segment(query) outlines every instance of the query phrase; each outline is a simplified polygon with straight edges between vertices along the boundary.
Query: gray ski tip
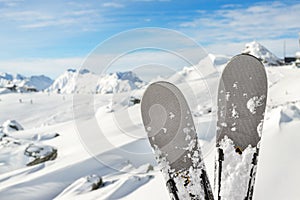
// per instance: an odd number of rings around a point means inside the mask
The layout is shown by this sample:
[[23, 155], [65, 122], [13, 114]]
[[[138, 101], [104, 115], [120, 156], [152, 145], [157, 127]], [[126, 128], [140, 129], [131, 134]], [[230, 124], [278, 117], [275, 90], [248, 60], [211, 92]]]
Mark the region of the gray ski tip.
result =
[[159, 150], [159, 152], [165, 156], [171, 168], [177, 171], [188, 169], [192, 165], [192, 161], [187, 155], [191, 149], [189, 149], [191, 142], [197, 138], [193, 120], [192, 117], [191, 112], [183, 95], [177, 87], [170, 83], [161, 81], [152, 84], [147, 88], [143, 96], [141, 103], [142, 119], [151, 145], [154, 150]]
[[222, 139], [227, 135], [234, 142], [236, 146], [243, 150], [250, 144], [252, 147], [256, 147], [260, 139], [261, 135], [262, 121], [263, 121], [267, 97], [267, 78], [265, 68], [259, 60], [253, 56], [246, 54], [242, 54], [232, 58], [223, 71], [219, 85], [218, 94], [218, 120], [217, 124], [218, 128], [217, 133], [217, 146]]

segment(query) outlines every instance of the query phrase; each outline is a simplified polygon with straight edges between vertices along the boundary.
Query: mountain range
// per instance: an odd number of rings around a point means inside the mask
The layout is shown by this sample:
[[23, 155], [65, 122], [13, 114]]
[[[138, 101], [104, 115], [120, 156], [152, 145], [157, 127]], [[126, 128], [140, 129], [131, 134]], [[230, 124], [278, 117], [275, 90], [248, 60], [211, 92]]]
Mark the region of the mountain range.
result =
[[[146, 82], [140, 79], [137, 75], [130, 71], [124, 72], [117, 72], [99, 75], [92, 72], [86, 69], [77, 70], [75, 69], [69, 69], [54, 80], [44, 75], [27, 77], [20, 74], [13, 75], [8, 73], [0, 73], [0, 93], [17, 92], [23, 92], [42, 91], [67, 94], [72, 93], [97, 93], [102, 94], [126, 92], [140, 88], [147, 84]], [[242, 53], [250, 54], [256, 57], [263, 62], [265, 66], [277, 66], [283, 64], [281, 60], [265, 47], [254, 40], [253, 42], [247, 43], [242, 51]], [[215, 66], [222, 66], [226, 64], [230, 57], [218, 55], [209, 54], [209, 57]], [[188, 68], [183, 68], [182, 73], [187, 73]]]

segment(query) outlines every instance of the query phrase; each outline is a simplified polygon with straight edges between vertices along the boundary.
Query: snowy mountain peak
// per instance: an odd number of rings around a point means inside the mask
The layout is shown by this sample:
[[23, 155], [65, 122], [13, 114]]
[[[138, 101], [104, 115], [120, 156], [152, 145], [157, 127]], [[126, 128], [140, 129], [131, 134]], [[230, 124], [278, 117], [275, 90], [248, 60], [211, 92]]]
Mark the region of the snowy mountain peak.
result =
[[67, 72], [76, 73], [76, 69], [67, 69]]
[[138, 78], [136, 74], [131, 71], [126, 71], [128, 72], [119, 72], [113, 73], [111, 74], [116, 74], [117, 78], [121, 80], [131, 80], [133, 82], [142, 82], [142, 81], [139, 77]]
[[81, 69], [80, 71], [79, 69], [79, 74], [81, 74], [92, 73], [87, 69]]
[[26, 77], [20, 74], [16, 74], [14, 78], [17, 80], [21, 80], [21, 81], [26, 79]]
[[281, 59], [280, 59], [271, 52], [265, 47], [256, 41], [252, 41], [254, 42], [247, 43], [245, 46], [245, 49], [241, 52], [243, 53], [252, 55], [256, 57], [261, 60], [264, 64], [274, 66], [280, 65], [282, 63]]
[[63, 74], [57, 78], [54, 82], [48, 89], [49, 92], [70, 93], [78, 92], [79, 93], [101, 93], [99, 94], [116, 93], [125, 92], [140, 88], [144, 85], [144, 82], [139, 78], [131, 71], [127, 72], [116, 72], [108, 74], [102, 75], [98, 75], [93, 73], [86, 69], [82, 69], [78, 71], [69, 69]]
[[5, 73], [0, 73], [0, 94], [4, 93], [15, 92], [37, 91], [41, 91], [47, 88], [53, 83], [52, 79], [44, 75], [35, 76], [27, 77], [23, 75], [19, 74], [11, 75], [13, 74]]

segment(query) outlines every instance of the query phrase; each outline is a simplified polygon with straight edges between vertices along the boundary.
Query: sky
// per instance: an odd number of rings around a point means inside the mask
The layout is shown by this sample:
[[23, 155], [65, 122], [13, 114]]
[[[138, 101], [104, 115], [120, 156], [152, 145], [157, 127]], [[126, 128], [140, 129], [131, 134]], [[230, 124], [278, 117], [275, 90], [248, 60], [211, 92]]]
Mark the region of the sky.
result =
[[300, 1], [291, 0], [281, 1], [255, 0], [251, 1], [229, 0], [185, 0], [116, 0], [112, 1], [100, 0], [54, 0], [50, 1], [30, 0], [0, 0], [0, 71], [4, 72], [19, 73], [27, 75], [44, 74], [54, 78], [69, 68], [79, 68], [86, 57], [102, 42], [115, 35], [127, 30], [146, 27], [159, 27], [179, 31], [197, 42], [209, 53], [227, 55], [235, 55], [240, 53], [247, 42], [256, 40], [273, 52], [279, 57], [283, 57], [283, 44], [286, 44], [286, 55], [293, 56], [299, 50], [300, 14]]

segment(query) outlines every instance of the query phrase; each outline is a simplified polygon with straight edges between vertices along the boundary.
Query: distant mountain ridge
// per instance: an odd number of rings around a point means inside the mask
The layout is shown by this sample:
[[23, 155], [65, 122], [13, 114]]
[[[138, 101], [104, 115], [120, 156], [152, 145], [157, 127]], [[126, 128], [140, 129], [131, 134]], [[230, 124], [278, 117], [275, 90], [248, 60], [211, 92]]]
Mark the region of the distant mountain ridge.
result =
[[[141, 88], [147, 84], [146, 82], [142, 80], [134, 73], [130, 71], [122, 72], [116, 72], [107, 74], [99, 75], [92, 72], [87, 69], [82, 69], [78, 70], [74, 69], [69, 69], [54, 80], [44, 75], [27, 77], [20, 74], [13, 75], [8, 73], [0, 73], [0, 94], [7, 93], [13, 91], [17, 92], [36, 91], [43, 91], [66, 94], [79, 93], [94, 93], [105, 94], [126, 92]], [[267, 66], [275, 66], [282, 65], [283, 61], [258, 42], [255, 41], [247, 43], [242, 53], [253, 55], [259, 59]], [[169, 81], [181, 82], [185, 79], [193, 80], [199, 78], [199, 74], [195, 71], [194, 67], [184, 67], [183, 69], [170, 77]], [[209, 54], [209, 58], [216, 69], [222, 69], [230, 59], [230, 56]]]
[[41, 91], [47, 88], [53, 83], [52, 79], [44, 75], [36, 75], [28, 77], [25, 76], [20, 74], [15, 74], [15, 75], [3, 72], [4, 73], [0, 73], [0, 88], [3, 90], [13, 90], [17, 92], [36, 91]]
[[82, 69], [78, 71], [74, 69], [69, 69], [59, 76], [47, 90], [48, 92], [63, 93], [67, 94], [74, 93], [95, 93], [104, 94], [115, 93], [126, 92], [143, 87], [146, 83], [140, 79], [137, 75], [130, 71], [124, 72], [116, 72], [103, 75], [98, 75], [86, 69]]

